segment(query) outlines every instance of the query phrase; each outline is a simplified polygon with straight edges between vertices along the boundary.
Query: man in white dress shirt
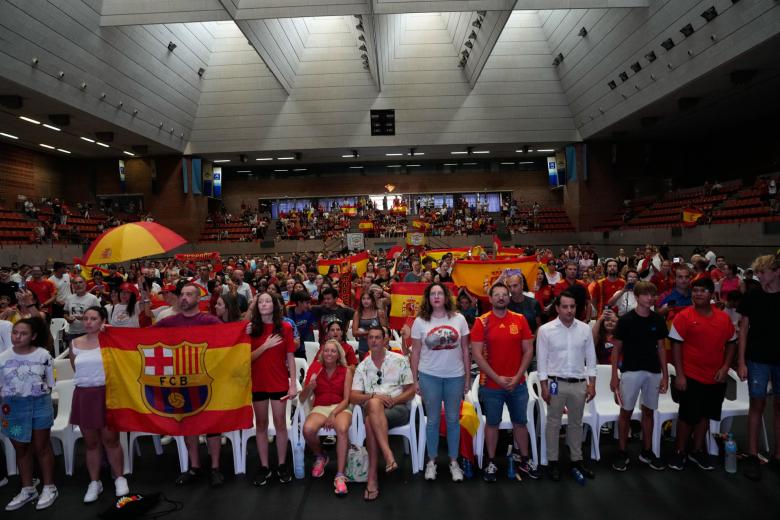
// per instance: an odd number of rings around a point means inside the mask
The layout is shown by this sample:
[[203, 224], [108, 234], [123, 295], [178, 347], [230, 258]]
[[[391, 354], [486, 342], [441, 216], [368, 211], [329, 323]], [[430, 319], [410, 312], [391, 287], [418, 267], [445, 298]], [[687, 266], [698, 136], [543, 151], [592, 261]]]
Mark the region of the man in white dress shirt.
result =
[[537, 332], [537, 364], [543, 400], [548, 403], [546, 430], [547, 453], [550, 477], [554, 481], [560, 480], [559, 452], [559, 434], [564, 407], [568, 410], [567, 444], [569, 448], [573, 475], [580, 481], [582, 476], [594, 479], [594, 473], [582, 464], [582, 420], [585, 404], [595, 397], [595, 381], [597, 373], [597, 360], [590, 327], [583, 322], [575, 319], [576, 302], [573, 294], [565, 290], [555, 301], [558, 318], [540, 327]]

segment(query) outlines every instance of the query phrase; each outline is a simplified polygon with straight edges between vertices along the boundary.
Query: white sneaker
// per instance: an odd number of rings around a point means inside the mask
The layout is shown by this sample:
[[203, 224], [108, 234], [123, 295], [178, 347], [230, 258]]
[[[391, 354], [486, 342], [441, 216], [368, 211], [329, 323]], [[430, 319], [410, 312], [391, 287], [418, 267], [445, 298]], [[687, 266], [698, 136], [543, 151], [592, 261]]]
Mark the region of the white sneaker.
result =
[[0, 487], [2, 487], [8, 484], [8, 478], [6, 477], [2, 478], [4, 479], [0, 479]]
[[33, 487], [23, 487], [19, 494], [14, 497], [7, 505], [4, 509], [8, 511], [18, 510], [26, 504], [33, 501], [39, 497], [37, 490]]
[[464, 475], [462, 470], [460, 466], [457, 461], [451, 460], [449, 466], [450, 471], [453, 482], [462, 482], [464, 479]]
[[116, 497], [121, 497], [130, 494], [128, 482], [125, 477], [121, 476], [114, 480], [115, 488], [115, 493]]
[[47, 508], [51, 506], [58, 497], [58, 491], [55, 485], [45, 485], [43, 488], [35, 508], [38, 510], [42, 510]]
[[436, 479], [437, 469], [436, 461], [430, 460], [426, 463], [424, 476], [425, 480], [432, 481]]
[[91, 503], [97, 501], [99, 496], [103, 491], [102, 482], [98, 481], [91, 481], [89, 485], [86, 493], [83, 500], [84, 503]]

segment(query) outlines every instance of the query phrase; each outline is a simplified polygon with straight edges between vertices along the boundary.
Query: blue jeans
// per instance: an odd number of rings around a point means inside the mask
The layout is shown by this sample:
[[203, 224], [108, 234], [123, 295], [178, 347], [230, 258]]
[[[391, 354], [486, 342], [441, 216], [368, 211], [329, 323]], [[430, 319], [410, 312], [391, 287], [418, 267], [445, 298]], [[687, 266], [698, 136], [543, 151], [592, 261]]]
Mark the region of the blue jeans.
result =
[[752, 398], [767, 398], [768, 385], [771, 380], [773, 391], [773, 396], [780, 396], [780, 365], [774, 365], [747, 361], [749, 390], [749, 396]]
[[446, 425], [447, 429], [447, 440], [448, 454], [451, 459], [456, 459], [459, 451], [460, 421], [460, 411], [464, 390], [465, 376], [446, 378], [437, 377], [420, 372], [418, 377], [427, 419], [426, 432], [426, 444], [428, 457], [433, 460], [437, 459], [438, 452], [440, 419], [442, 402], [444, 403]]

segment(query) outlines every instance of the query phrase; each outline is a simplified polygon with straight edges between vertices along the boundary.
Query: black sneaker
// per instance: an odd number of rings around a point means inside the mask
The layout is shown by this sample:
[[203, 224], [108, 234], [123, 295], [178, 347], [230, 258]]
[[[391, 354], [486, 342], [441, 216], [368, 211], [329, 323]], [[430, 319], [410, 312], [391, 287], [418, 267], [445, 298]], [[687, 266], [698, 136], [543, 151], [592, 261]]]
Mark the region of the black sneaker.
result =
[[253, 485], [258, 486], [263, 486], [267, 485], [269, 481], [271, 476], [271, 471], [269, 467], [261, 466], [258, 470], [253, 481]]
[[540, 478], [541, 474], [535, 464], [531, 461], [529, 457], [521, 457], [520, 461], [516, 463], [516, 478], [519, 480], [521, 477], [521, 473], [526, 476], [530, 478], [535, 480]]
[[175, 485], [179, 486], [183, 486], [188, 485], [196, 481], [201, 477], [201, 473], [199, 468], [190, 468], [188, 471], [181, 474], [179, 476], [175, 481]]
[[584, 465], [583, 461], [573, 462], [572, 465], [574, 468], [578, 469], [583, 476], [588, 479], [595, 479], [596, 475], [591, 469]]
[[666, 465], [661, 458], [655, 456], [652, 450], [645, 450], [640, 453], [639, 457], [639, 461], [647, 465], [652, 469], [657, 471], [661, 471], [666, 469]]
[[743, 468], [743, 472], [746, 477], [751, 480], [756, 481], [761, 481], [761, 463], [756, 455], [752, 455], [745, 458]]
[[493, 461], [489, 461], [487, 465], [483, 471], [483, 481], [491, 483], [496, 482], [498, 469]]
[[712, 461], [710, 455], [702, 451], [695, 451], [697, 452], [692, 452], [688, 455], [688, 459], [698, 466], [701, 470], [709, 471], [715, 469]]
[[630, 462], [630, 459], [627, 452], [623, 451], [619, 451], [617, 455], [612, 464], [612, 469], [622, 472], [626, 471]]
[[216, 488], [221, 487], [224, 483], [224, 475], [217, 469], [211, 469], [210, 474], [210, 488]]
[[292, 475], [289, 468], [289, 465], [285, 463], [286, 464], [280, 464], [277, 469], [277, 476], [280, 483], [288, 483], [292, 481]]
[[560, 469], [560, 465], [558, 461], [550, 461], [548, 471], [551, 480], [555, 482], [560, 481], [561, 476]]
[[687, 457], [684, 453], [675, 452], [672, 456], [668, 464], [669, 468], [676, 471], [680, 471], [684, 470], [686, 465]]

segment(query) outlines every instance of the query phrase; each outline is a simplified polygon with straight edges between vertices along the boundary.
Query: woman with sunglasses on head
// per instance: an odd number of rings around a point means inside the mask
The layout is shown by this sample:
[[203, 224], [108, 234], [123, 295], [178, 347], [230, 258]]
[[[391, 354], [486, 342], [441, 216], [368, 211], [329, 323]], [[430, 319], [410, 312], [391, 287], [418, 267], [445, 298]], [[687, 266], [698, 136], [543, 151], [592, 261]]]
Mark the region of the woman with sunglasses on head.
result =
[[412, 344], [411, 368], [428, 417], [426, 428], [426, 443], [428, 459], [425, 469], [425, 480], [436, 480], [436, 460], [438, 452], [440, 413], [443, 402], [445, 411], [450, 474], [454, 482], [461, 482], [464, 477], [457, 460], [459, 447], [461, 399], [470, 388], [470, 358], [468, 337], [470, 333], [467, 322], [463, 315], [456, 312], [449, 290], [444, 284], [434, 283], [426, 287], [421, 305], [411, 330]]

